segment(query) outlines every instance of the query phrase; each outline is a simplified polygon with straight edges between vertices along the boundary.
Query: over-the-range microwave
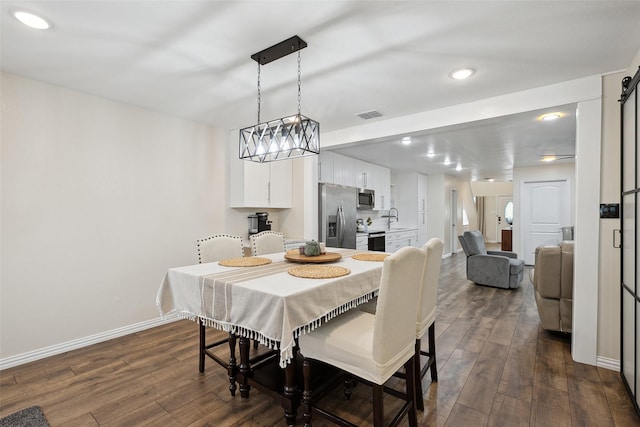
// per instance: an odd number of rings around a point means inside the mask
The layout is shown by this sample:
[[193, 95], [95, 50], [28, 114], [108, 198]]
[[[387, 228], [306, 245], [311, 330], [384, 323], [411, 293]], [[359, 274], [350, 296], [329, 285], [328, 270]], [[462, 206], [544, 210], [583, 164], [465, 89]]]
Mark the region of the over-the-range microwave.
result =
[[375, 194], [374, 190], [366, 189], [358, 189], [357, 205], [357, 209], [366, 210], [370, 210], [374, 209], [375, 203]]

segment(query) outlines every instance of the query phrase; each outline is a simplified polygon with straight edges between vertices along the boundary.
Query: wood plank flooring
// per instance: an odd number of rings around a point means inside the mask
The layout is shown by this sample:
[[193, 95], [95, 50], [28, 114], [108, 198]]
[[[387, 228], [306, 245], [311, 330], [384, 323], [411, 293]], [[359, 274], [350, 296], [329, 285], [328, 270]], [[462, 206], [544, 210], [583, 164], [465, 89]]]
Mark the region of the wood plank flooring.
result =
[[[428, 374], [423, 381], [425, 412], [419, 414], [420, 426], [599, 426], [640, 426], [640, 422], [622, 384], [619, 373], [574, 362], [570, 354], [570, 337], [541, 330], [532, 287], [527, 276], [519, 290], [504, 290], [479, 286], [465, 280], [465, 259], [463, 255], [455, 255], [443, 260], [438, 299], [438, 313], [436, 323], [439, 382], [432, 384]], [[278, 403], [253, 389], [249, 400], [229, 396], [226, 371], [208, 359], [205, 374], [198, 373], [197, 324], [187, 321], [176, 322], [0, 372], [0, 417], [31, 405], [40, 405], [52, 426], [285, 426], [283, 412]], [[361, 426], [371, 426], [370, 388], [358, 384], [350, 401], [344, 401], [341, 389], [329, 396], [324, 404]], [[400, 404], [394, 397], [384, 397], [388, 415]], [[313, 422], [318, 427], [329, 424], [319, 419]], [[220, 332], [210, 329], [211, 338]], [[303, 425], [300, 414], [297, 425]]]

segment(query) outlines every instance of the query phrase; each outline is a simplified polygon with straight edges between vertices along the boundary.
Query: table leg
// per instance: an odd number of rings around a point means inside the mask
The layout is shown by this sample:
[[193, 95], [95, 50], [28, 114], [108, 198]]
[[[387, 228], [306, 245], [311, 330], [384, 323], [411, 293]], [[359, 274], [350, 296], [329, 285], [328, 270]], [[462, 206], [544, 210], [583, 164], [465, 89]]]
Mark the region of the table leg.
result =
[[298, 396], [296, 378], [296, 367], [297, 345], [293, 350], [293, 358], [284, 370], [285, 376], [285, 382], [283, 394], [286, 399], [287, 404], [283, 404], [285, 412], [285, 417], [288, 425], [291, 426], [295, 425], [297, 409], [297, 402]]
[[239, 371], [242, 376], [242, 380], [240, 384], [240, 393], [242, 398], [249, 398], [249, 393], [250, 387], [248, 383], [248, 377], [251, 371], [249, 358], [250, 346], [250, 340], [244, 337], [240, 337], [239, 341], [240, 353], [240, 360]]
[[205, 346], [206, 336], [205, 327], [202, 319], [198, 319], [199, 327], [199, 373], [203, 373], [205, 369]]
[[228, 340], [230, 353], [229, 363], [227, 368], [229, 381], [230, 382], [229, 389], [231, 396], [235, 396], [236, 388], [236, 376], [237, 370], [235, 350], [236, 344], [236, 335], [230, 332]]

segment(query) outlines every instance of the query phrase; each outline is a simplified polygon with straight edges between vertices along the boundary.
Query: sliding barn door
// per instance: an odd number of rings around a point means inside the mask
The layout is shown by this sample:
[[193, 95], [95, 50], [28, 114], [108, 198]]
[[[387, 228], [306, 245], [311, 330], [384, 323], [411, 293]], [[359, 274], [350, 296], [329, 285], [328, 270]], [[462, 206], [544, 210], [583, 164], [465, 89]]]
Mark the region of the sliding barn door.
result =
[[640, 286], [639, 276], [640, 272], [637, 268], [640, 252], [638, 245], [640, 231], [638, 205], [640, 178], [640, 153], [638, 149], [638, 129], [640, 121], [640, 115], [638, 107], [638, 92], [637, 88], [640, 77], [640, 68], [633, 78], [627, 77], [623, 79], [621, 101], [621, 226], [622, 233], [621, 282], [621, 374], [628, 391], [638, 411], [640, 404]]

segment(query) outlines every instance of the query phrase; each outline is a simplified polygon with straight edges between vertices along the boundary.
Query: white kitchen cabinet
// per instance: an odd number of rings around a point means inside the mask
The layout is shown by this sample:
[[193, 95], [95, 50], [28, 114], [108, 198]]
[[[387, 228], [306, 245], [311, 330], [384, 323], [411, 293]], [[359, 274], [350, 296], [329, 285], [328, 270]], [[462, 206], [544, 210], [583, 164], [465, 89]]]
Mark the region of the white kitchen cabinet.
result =
[[318, 181], [321, 182], [333, 184], [334, 182], [334, 152], [321, 150], [318, 159], [318, 170], [319, 172]]
[[372, 164], [373, 188], [375, 191], [375, 206], [374, 210], [388, 210], [391, 208], [390, 201], [391, 198], [390, 193], [391, 184], [390, 179], [390, 169], [379, 165]]
[[399, 247], [396, 242], [397, 241], [396, 237], [397, 237], [396, 233], [392, 233], [388, 232], [385, 235], [385, 252], [390, 253], [394, 253]]
[[421, 174], [417, 174], [417, 212], [423, 212], [427, 211], [427, 177]]
[[403, 173], [394, 175], [395, 203], [398, 210], [398, 226], [402, 227], [413, 228], [417, 229], [417, 236], [415, 246], [422, 246], [427, 241], [427, 217], [428, 213], [427, 208], [427, 176], [416, 173]]
[[356, 187], [355, 172], [355, 159], [350, 157], [341, 155], [337, 153], [334, 153], [333, 160], [333, 170], [334, 184]]
[[367, 162], [361, 160], [355, 159], [354, 165], [355, 175], [355, 187], [363, 189], [375, 189], [375, 184], [374, 169], [377, 165]]
[[417, 236], [417, 240], [415, 246], [420, 247], [426, 243], [428, 239], [427, 224], [427, 215], [428, 215], [426, 211], [418, 212]]
[[385, 252], [392, 253], [403, 247], [410, 246], [417, 246], [418, 235], [418, 231], [415, 229], [406, 229], [402, 230], [391, 230], [386, 232], [385, 237]]
[[356, 236], [356, 249], [361, 250], [368, 250], [368, 234], [364, 233], [358, 233]]
[[292, 208], [292, 165], [290, 160], [286, 160], [264, 163], [240, 160], [237, 153], [237, 141], [230, 147], [229, 164], [229, 200], [231, 208]]

